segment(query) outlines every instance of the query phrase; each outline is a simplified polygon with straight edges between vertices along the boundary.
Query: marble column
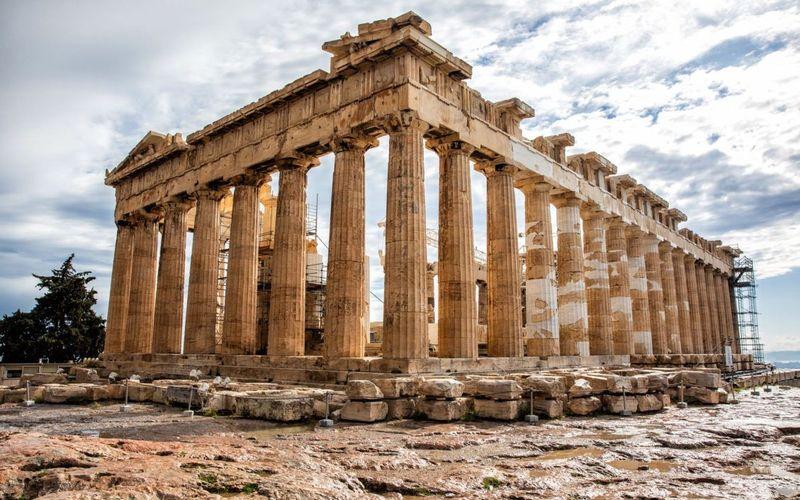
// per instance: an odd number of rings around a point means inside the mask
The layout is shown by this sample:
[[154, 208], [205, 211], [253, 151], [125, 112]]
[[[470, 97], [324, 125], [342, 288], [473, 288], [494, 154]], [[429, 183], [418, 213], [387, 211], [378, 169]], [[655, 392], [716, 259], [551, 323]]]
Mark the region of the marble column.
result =
[[705, 352], [703, 337], [703, 331], [704, 315], [699, 296], [699, 285], [697, 279], [696, 264], [695, 266], [696, 259], [692, 256], [687, 254], [683, 258], [684, 269], [686, 278], [688, 300], [689, 300], [691, 339], [691, 343], [693, 347], [692, 353], [701, 354]]
[[428, 357], [429, 341], [427, 327], [426, 282], [426, 244], [423, 136], [428, 126], [409, 113], [402, 113], [388, 118], [385, 125], [389, 136], [389, 151], [385, 243], [385, 264], [383, 336], [383, 357], [390, 359], [419, 359]]
[[133, 254], [133, 229], [127, 220], [119, 220], [117, 224], [117, 233], [111, 279], [109, 301], [106, 325], [106, 334], [104, 352], [112, 354], [125, 352], [125, 334], [130, 296], [132, 262]]
[[633, 314], [630, 283], [630, 273], [627, 252], [627, 243], [625, 234], [626, 226], [618, 216], [609, 220], [606, 241], [612, 322], [614, 354], [619, 355], [635, 354], [632, 331], [633, 321]]
[[717, 302], [717, 307], [719, 319], [720, 346], [733, 345], [732, 333], [729, 330], [730, 324], [725, 306], [727, 295], [726, 291], [723, 288], [723, 282], [724, 280], [720, 272], [716, 271], [713, 274], [715, 286], [715, 290]]
[[699, 302], [702, 320], [702, 338], [703, 352], [707, 354], [713, 353], [714, 346], [709, 303], [704, 266], [700, 260], [695, 263], [695, 269], [698, 293]]
[[722, 337], [720, 333], [720, 327], [718, 305], [716, 295], [716, 285], [714, 279], [714, 271], [712, 265], [707, 265], [704, 270], [705, 273], [707, 300], [709, 312], [711, 333], [710, 337], [712, 344], [712, 352], [717, 353], [722, 353]]
[[333, 141], [332, 145], [335, 157], [332, 183], [329, 244], [328, 253], [328, 275], [325, 302], [324, 333], [324, 352], [327, 358], [363, 357], [366, 339], [362, 332], [365, 312], [364, 292], [367, 288], [365, 266], [365, 151], [377, 145], [377, 141], [367, 137], [341, 137]]
[[648, 355], [653, 354], [653, 345], [650, 319], [647, 276], [644, 252], [644, 232], [632, 226], [627, 229], [627, 251], [630, 280], [630, 292], [632, 308], [632, 334], [635, 354]]
[[168, 201], [164, 206], [164, 220], [157, 282], [154, 324], [153, 353], [181, 354], [183, 322], [183, 305], [186, 251], [186, 235], [188, 231], [187, 216], [189, 204], [182, 200]]
[[588, 356], [590, 352], [588, 333], [588, 310], [584, 278], [584, 255], [580, 228], [581, 224], [580, 209], [581, 202], [574, 194], [565, 194], [554, 199], [554, 203], [557, 208], [557, 242], [558, 248], [557, 261], [558, 308], [561, 356]]
[[644, 239], [645, 261], [647, 280], [647, 288], [651, 330], [654, 354], [669, 354], [665, 323], [666, 316], [664, 306], [664, 297], [661, 273], [661, 261], [658, 248], [658, 239], [653, 235], [647, 234]]
[[[303, 157], [279, 160], [279, 186], [276, 210], [274, 246], [272, 257], [272, 276], [270, 297], [267, 353], [271, 356], [303, 356], [305, 351], [306, 273], [306, 222], [307, 170], [319, 161], [315, 159]], [[352, 293], [360, 300], [363, 289], [359, 287]], [[360, 335], [360, 314], [359, 323], [354, 334]], [[362, 274], [354, 279], [363, 279]]]
[[125, 343], [125, 352], [131, 354], [152, 352], [152, 344], [155, 304], [155, 298], [157, 270], [158, 226], [158, 216], [151, 213], [137, 214], [133, 222], [133, 245], [130, 299], [126, 324]]
[[478, 325], [488, 325], [488, 294], [487, 285], [486, 281], [477, 281], [478, 295]]
[[439, 226], [438, 249], [439, 304], [438, 313], [438, 356], [445, 358], [478, 358], [477, 338], [477, 306], [475, 298], [475, 266], [470, 171], [470, 157], [474, 147], [451, 137], [429, 143], [439, 156]]
[[484, 167], [487, 178], [487, 273], [489, 309], [488, 314], [488, 354], [493, 357], [520, 357], [524, 355], [522, 331], [520, 267], [518, 252], [514, 184], [514, 167], [503, 164], [491, 164]]
[[671, 255], [674, 273], [680, 342], [682, 354], [691, 354], [696, 352], [694, 347], [690, 314], [690, 306], [687, 280], [684, 263], [684, 254], [681, 249], [673, 248]]
[[201, 189], [195, 193], [196, 205], [188, 290], [184, 353], [189, 354], [215, 354], [216, 344], [217, 305], [220, 242], [220, 201], [230, 190]]
[[234, 189], [230, 234], [222, 341], [222, 353], [227, 354], [256, 354], [257, 331], [256, 323], [259, 227], [259, 208], [258, 189], [265, 179], [263, 175], [247, 174], [233, 179]]
[[661, 275], [664, 299], [665, 321], [665, 333], [667, 342], [668, 352], [672, 354], [682, 354], [682, 344], [681, 342], [676, 280], [672, 257], [672, 247], [670, 243], [665, 241], [660, 243], [658, 247], [661, 261]]
[[584, 242], [584, 277], [588, 308], [588, 322], [589, 350], [592, 355], [613, 355], [613, 331], [610, 298], [610, 288], [606, 248], [606, 239], [605, 214], [597, 208], [586, 208], [582, 211]]
[[528, 356], [557, 356], [560, 352], [555, 255], [550, 206], [550, 193], [553, 186], [544, 182], [530, 181], [524, 183], [521, 187], [525, 197], [526, 277], [525, 287], [526, 297], [526, 351]]

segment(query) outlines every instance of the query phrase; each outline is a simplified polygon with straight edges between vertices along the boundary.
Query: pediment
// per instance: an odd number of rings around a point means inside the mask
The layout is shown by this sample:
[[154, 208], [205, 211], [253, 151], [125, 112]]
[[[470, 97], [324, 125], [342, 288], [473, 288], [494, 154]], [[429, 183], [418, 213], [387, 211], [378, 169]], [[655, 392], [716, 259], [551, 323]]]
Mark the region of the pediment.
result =
[[147, 165], [164, 158], [176, 152], [190, 148], [180, 133], [174, 134], [164, 134], [150, 130], [134, 147], [119, 165], [106, 175], [106, 184], [113, 184], [122, 178], [138, 170]]

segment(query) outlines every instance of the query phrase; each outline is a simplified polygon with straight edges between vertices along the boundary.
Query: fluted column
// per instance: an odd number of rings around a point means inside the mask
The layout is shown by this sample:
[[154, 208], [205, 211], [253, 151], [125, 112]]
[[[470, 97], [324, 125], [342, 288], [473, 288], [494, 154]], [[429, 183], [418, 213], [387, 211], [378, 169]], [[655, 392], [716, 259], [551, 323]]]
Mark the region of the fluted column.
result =
[[[318, 163], [317, 159], [303, 157], [282, 160], [277, 164], [280, 171], [278, 198], [276, 212], [274, 247], [273, 251], [267, 353], [272, 356], [302, 356], [305, 351], [306, 246], [306, 204], [307, 170]], [[363, 288], [359, 288], [353, 291], [360, 301]], [[355, 333], [360, 335], [361, 330], [358, 326]]]
[[557, 209], [557, 243], [558, 247], [557, 260], [558, 310], [561, 356], [590, 355], [588, 332], [588, 313], [584, 277], [584, 257], [580, 226], [580, 200], [572, 194], [566, 194], [553, 199]]
[[365, 309], [364, 293], [367, 286], [365, 269], [365, 152], [378, 142], [368, 137], [343, 137], [335, 139], [332, 144], [335, 156], [332, 184], [330, 226], [330, 242], [328, 252], [328, 274], [325, 303], [324, 332], [324, 352], [328, 358], [363, 357], [366, 339], [363, 333], [363, 320]]
[[189, 354], [213, 354], [216, 349], [217, 301], [219, 272], [220, 232], [220, 201], [230, 190], [202, 189], [195, 193], [196, 205], [188, 290], [184, 353]]
[[702, 336], [703, 352], [709, 354], [714, 352], [713, 349], [714, 346], [709, 303], [704, 266], [700, 260], [695, 263], [695, 269], [702, 323]]
[[644, 233], [634, 227], [629, 227], [627, 231], [627, 247], [630, 282], [630, 291], [632, 307], [632, 316], [633, 320], [632, 327], [634, 350], [636, 354], [653, 354], [653, 345], [650, 319], [647, 276], [644, 252]]
[[699, 285], [697, 280], [696, 261], [694, 257], [688, 254], [683, 257], [684, 270], [686, 278], [690, 315], [691, 341], [693, 348], [692, 353], [700, 354], [705, 353], [705, 348], [703, 340], [703, 331], [704, 315], [699, 296]]
[[727, 295], [723, 289], [723, 282], [724, 280], [720, 272], [716, 271], [713, 274], [715, 286], [715, 291], [717, 302], [717, 307], [719, 319], [720, 346], [733, 345], [731, 332], [729, 330], [730, 324], [725, 306]]
[[125, 352], [130, 353], [150, 353], [152, 349], [152, 344], [155, 304], [158, 233], [157, 224], [158, 216], [154, 214], [137, 214], [134, 220], [133, 231], [133, 254], [131, 278], [130, 299], [126, 326], [125, 343]]
[[439, 156], [439, 226], [438, 249], [439, 304], [438, 313], [438, 343], [439, 357], [474, 358], [478, 357], [477, 340], [477, 306], [475, 298], [475, 268], [470, 171], [470, 155], [475, 148], [451, 137], [429, 143]]
[[522, 335], [520, 266], [518, 256], [516, 215], [513, 177], [514, 167], [503, 164], [494, 164], [483, 167], [487, 177], [487, 272], [489, 308], [488, 313], [488, 354], [494, 357], [519, 357], [524, 355]]
[[632, 331], [633, 321], [633, 315], [630, 282], [630, 273], [627, 252], [627, 243], [625, 233], [626, 229], [624, 224], [618, 216], [609, 221], [606, 240], [612, 322], [614, 354], [621, 355], [635, 354]]
[[263, 175], [247, 174], [232, 180], [235, 186], [231, 221], [222, 341], [222, 352], [226, 354], [255, 354], [257, 333], [256, 324], [258, 247], [259, 239], [259, 204], [258, 193], [259, 187], [265, 179]]
[[661, 242], [658, 247], [661, 261], [661, 274], [664, 299], [665, 321], [665, 333], [667, 342], [668, 352], [672, 354], [678, 354], [682, 353], [682, 346], [680, 332], [679, 316], [675, 274], [672, 257], [672, 247], [670, 243], [666, 242]]
[[690, 314], [690, 306], [687, 280], [684, 263], [684, 254], [682, 250], [674, 248], [671, 254], [675, 280], [676, 301], [678, 316], [678, 322], [681, 350], [681, 354], [691, 354], [696, 352], [694, 347]]
[[610, 288], [606, 249], [606, 239], [605, 214], [597, 208], [586, 208], [582, 211], [584, 234], [584, 276], [588, 308], [588, 322], [589, 350], [592, 355], [608, 355], [613, 354], [613, 332], [610, 299]]
[[384, 322], [383, 357], [393, 359], [418, 359], [427, 357], [429, 342], [427, 328], [426, 282], [426, 254], [424, 168], [423, 155], [424, 151], [423, 134], [429, 127], [409, 112], [388, 117], [385, 125], [389, 135], [389, 159], [387, 181], [387, 198], [385, 244]]
[[164, 206], [164, 220], [157, 282], [154, 324], [153, 353], [181, 354], [181, 345], [183, 325], [183, 303], [185, 272], [187, 221], [188, 202], [181, 200], [167, 202]]
[[525, 287], [526, 297], [526, 351], [529, 356], [558, 356], [560, 351], [555, 257], [550, 206], [550, 193], [553, 186], [544, 182], [526, 182], [521, 187], [525, 197], [526, 277]]
[[653, 235], [647, 235], [644, 240], [645, 252], [645, 262], [647, 278], [648, 301], [650, 317], [650, 326], [652, 337], [654, 354], [666, 354], [669, 352], [666, 332], [665, 327], [665, 316], [663, 287], [661, 275], [661, 261], [658, 248], [658, 239]]
[[133, 254], [133, 229], [127, 220], [119, 220], [117, 224], [117, 233], [110, 286], [109, 303], [106, 324], [106, 333], [104, 349], [104, 353], [122, 353], [125, 349], [125, 334], [130, 296], [132, 262]]
[[722, 351], [722, 337], [720, 334], [720, 327], [718, 305], [716, 295], [716, 285], [714, 279], [714, 272], [711, 265], [707, 265], [704, 269], [705, 274], [707, 298], [710, 320], [711, 333], [710, 337], [712, 344], [712, 352], [719, 353]]

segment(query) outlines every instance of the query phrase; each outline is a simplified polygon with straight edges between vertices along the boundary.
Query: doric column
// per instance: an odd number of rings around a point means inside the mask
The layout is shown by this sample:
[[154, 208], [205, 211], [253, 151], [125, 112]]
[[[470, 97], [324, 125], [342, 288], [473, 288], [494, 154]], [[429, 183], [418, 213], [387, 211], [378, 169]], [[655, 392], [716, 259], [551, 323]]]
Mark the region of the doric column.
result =
[[247, 174], [232, 180], [235, 187], [231, 219], [222, 342], [222, 352], [226, 354], [256, 354], [256, 321], [259, 227], [259, 208], [258, 189], [265, 179], [263, 175]]
[[699, 285], [697, 280], [696, 263], [696, 259], [692, 256], [688, 254], [684, 256], [683, 261], [686, 280], [690, 314], [691, 343], [693, 347], [692, 353], [701, 354], [705, 352], [703, 337], [703, 330], [704, 316], [699, 296]]
[[328, 358], [364, 357], [365, 339], [363, 325], [365, 308], [364, 293], [367, 286], [365, 268], [365, 151], [377, 145], [377, 141], [367, 137], [341, 137], [333, 141], [332, 145], [335, 156], [332, 184], [329, 245], [328, 252], [328, 274], [325, 303], [324, 332], [324, 352]]
[[128, 220], [119, 220], [117, 224], [117, 233], [111, 279], [109, 301], [106, 325], [106, 333], [104, 349], [104, 353], [120, 353], [125, 351], [125, 334], [130, 296], [131, 276], [133, 249], [133, 230]]
[[652, 336], [653, 348], [653, 354], [665, 354], [669, 353], [665, 324], [664, 295], [661, 274], [661, 261], [658, 248], [658, 239], [653, 235], [647, 234], [644, 239], [645, 257], [645, 262], [647, 278], [648, 301], [650, 317], [650, 328]]
[[514, 183], [514, 167], [500, 163], [486, 164], [483, 169], [487, 177], [487, 274], [489, 307], [488, 314], [488, 356], [499, 357], [519, 357], [524, 355], [522, 335], [520, 266], [518, 255]]
[[735, 351], [737, 354], [741, 354], [741, 342], [738, 321], [737, 305], [735, 295], [735, 290], [731, 279], [729, 277], [728, 280], [727, 287], [729, 295], [729, 299], [727, 302], [732, 331], [734, 339]]
[[526, 278], [525, 286], [526, 298], [526, 330], [525, 335], [528, 356], [556, 356], [560, 353], [556, 273], [550, 204], [551, 185], [543, 182], [530, 181], [522, 184], [521, 188], [525, 196]]
[[712, 265], [707, 265], [704, 269], [705, 274], [707, 298], [710, 320], [710, 335], [712, 350], [711, 352], [718, 353], [722, 352], [722, 337], [720, 333], [720, 326], [718, 306], [716, 295], [716, 285], [714, 279], [714, 271]]
[[590, 353], [594, 355], [608, 355], [613, 354], [613, 332], [610, 299], [610, 288], [606, 250], [606, 214], [595, 207], [585, 207], [582, 213], [583, 220], [584, 250], [584, 276], [588, 308], [588, 332], [590, 347]]
[[[305, 351], [306, 243], [306, 193], [308, 168], [318, 164], [317, 158], [297, 157], [281, 159], [278, 163], [280, 173], [275, 225], [275, 236], [273, 250], [267, 352], [270, 356], [302, 356]], [[353, 292], [360, 299], [363, 288], [358, 288]], [[359, 326], [354, 334], [360, 334], [361, 330]]]
[[684, 252], [678, 248], [673, 248], [671, 255], [675, 279], [676, 300], [677, 306], [679, 331], [681, 350], [681, 354], [691, 354], [696, 352], [694, 348], [690, 311], [689, 293], [688, 291], [687, 280], [684, 263]]
[[719, 319], [720, 346], [733, 345], [732, 332], [729, 331], [730, 323], [728, 315], [725, 306], [727, 299], [727, 294], [723, 287], [724, 278], [719, 271], [714, 271], [713, 275], [715, 286], [715, 290], [717, 302], [717, 307]]
[[478, 357], [477, 340], [477, 306], [475, 298], [475, 265], [470, 174], [470, 155], [475, 148], [455, 138], [449, 137], [428, 143], [439, 154], [439, 225], [438, 248], [439, 305], [438, 312], [438, 345], [439, 357], [458, 358], [474, 358]]
[[486, 281], [477, 281], [478, 295], [478, 325], [488, 325], [488, 294], [487, 285]]
[[152, 349], [153, 327], [154, 322], [157, 255], [158, 240], [157, 215], [152, 213], [138, 213], [133, 220], [133, 254], [131, 278], [130, 297], [125, 337], [125, 352], [130, 353], [150, 353]]
[[164, 204], [164, 220], [157, 282], [154, 324], [153, 353], [181, 354], [181, 346], [183, 323], [183, 303], [186, 253], [187, 215], [189, 204], [183, 200], [173, 200]]
[[558, 309], [561, 356], [588, 356], [590, 352], [588, 333], [588, 313], [584, 277], [584, 257], [580, 226], [580, 200], [573, 194], [559, 195], [554, 200], [557, 210], [557, 243], [558, 247], [557, 260]]
[[682, 354], [682, 346], [680, 334], [679, 316], [675, 272], [673, 265], [672, 254], [672, 247], [670, 243], [665, 241], [659, 244], [659, 254], [661, 261], [661, 274], [664, 300], [665, 320], [665, 333], [667, 342], [668, 352], [674, 354]]
[[630, 292], [632, 308], [632, 334], [635, 354], [653, 354], [653, 349], [652, 335], [650, 323], [647, 276], [644, 252], [644, 232], [632, 226], [627, 229], [627, 248], [630, 282]]
[[713, 353], [713, 336], [711, 324], [710, 308], [708, 298], [704, 265], [700, 260], [695, 263], [695, 269], [699, 301], [702, 323], [702, 338], [703, 352], [708, 354]]
[[410, 113], [389, 116], [385, 124], [390, 138], [387, 183], [387, 196], [385, 246], [384, 320], [383, 357], [393, 359], [418, 359], [427, 357], [429, 342], [427, 328], [426, 282], [426, 242], [423, 143], [423, 134], [429, 127]]
[[630, 282], [630, 273], [627, 252], [627, 245], [625, 233], [627, 227], [618, 216], [609, 221], [606, 239], [611, 311], [614, 349], [614, 354], [621, 355], [635, 354], [632, 331], [633, 317]]
[[217, 302], [219, 271], [220, 237], [220, 200], [230, 191], [226, 189], [201, 189], [195, 193], [196, 205], [189, 279], [184, 349], [185, 354], [214, 354], [216, 347]]

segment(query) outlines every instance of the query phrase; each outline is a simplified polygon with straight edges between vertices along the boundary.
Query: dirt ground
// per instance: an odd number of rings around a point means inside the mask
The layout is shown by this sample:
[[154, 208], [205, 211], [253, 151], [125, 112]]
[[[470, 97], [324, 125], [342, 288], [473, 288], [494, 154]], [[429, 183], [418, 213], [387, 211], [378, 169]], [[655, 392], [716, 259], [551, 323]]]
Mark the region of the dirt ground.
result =
[[781, 387], [760, 396], [740, 395], [741, 404], [710, 407], [671, 408], [658, 414], [621, 417], [570, 418], [532, 426], [525, 423], [462, 422], [450, 424], [404, 421], [365, 425], [337, 424], [334, 429], [320, 429], [311, 424], [290, 426], [230, 417], [184, 417], [180, 410], [154, 405], [134, 405], [131, 413], [120, 413], [118, 404], [85, 406], [41, 405], [29, 409], [7, 404], [0, 406], [0, 492], [4, 498], [107, 498], [163, 498], [261, 496], [273, 498], [466, 497], [529, 498], [638, 498], [685, 497], [743, 498], [800, 497], [800, 388]]

